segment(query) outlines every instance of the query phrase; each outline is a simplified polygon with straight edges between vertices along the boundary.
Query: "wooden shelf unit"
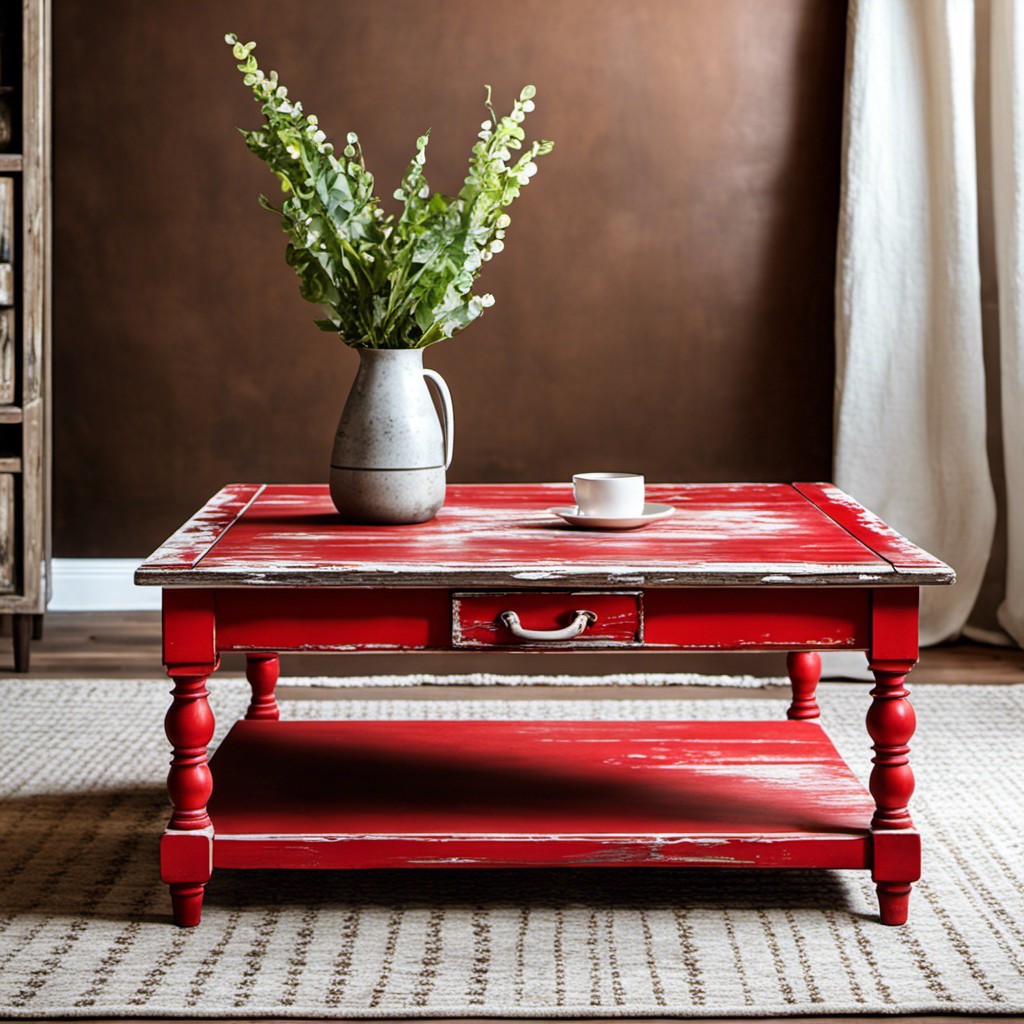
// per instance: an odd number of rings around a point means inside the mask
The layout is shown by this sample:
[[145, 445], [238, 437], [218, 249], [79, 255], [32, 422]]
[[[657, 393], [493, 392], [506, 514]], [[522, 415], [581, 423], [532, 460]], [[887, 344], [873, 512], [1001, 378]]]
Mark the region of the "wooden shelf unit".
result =
[[19, 4], [5, 4], [0, 12], [0, 26], [5, 42], [0, 74], [13, 115], [13, 136], [7, 151], [0, 153], [0, 197], [6, 197], [7, 213], [0, 212], [0, 231], [4, 235], [0, 257], [0, 282], [10, 284], [6, 294], [0, 289], [0, 559], [0, 614], [12, 614], [16, 670], [28, 670], [30, 640], [41, 635], [42, 617], [51, 593], [51, 191], [50, 0], [24, 0]]

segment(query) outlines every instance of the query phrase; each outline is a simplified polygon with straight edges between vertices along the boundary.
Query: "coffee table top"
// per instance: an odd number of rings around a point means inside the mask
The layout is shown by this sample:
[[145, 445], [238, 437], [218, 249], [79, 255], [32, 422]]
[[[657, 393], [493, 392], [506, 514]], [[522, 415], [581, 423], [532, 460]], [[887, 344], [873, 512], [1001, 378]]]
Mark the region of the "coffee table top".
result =
[[949, 584], [955, 575], [947, 565], [912, 544], [831, 484], [651, 484], [647, 500], [675, 506], [675, 514], [634, 532], [574, 530], [546, 509], [573, 504], [570, 484], [449, 485], [444, 509], [429, 523], [404, 526], [369, 526], [345, 523], [335, 512], [325, 485], [228, 485], [141, 565], [135, 575], [136, 584], [172, 587], [326, 586], [331, 587], [485, 587], [532, 588], [726, 585], [779, 586], [835, 584], [862, 586]]

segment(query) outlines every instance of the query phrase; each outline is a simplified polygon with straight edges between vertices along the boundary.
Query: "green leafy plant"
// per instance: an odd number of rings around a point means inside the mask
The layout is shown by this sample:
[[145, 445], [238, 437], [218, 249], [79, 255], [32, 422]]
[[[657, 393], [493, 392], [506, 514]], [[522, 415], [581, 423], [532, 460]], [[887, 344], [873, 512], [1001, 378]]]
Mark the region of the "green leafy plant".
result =
[[290, 99], [276, 72], [263, 73], [252, 53], [256, 43], [241, 43], [233, 33], [225, 37], [264, 116], [264, 125], [254, 130], [240, 129], [249, 149], [269, 166], [286, 194], [279, 208], [260, 195], [260, 205], [278, 214], [289, 239], [285, 259], [298, 275], [302, 297], [325, 308], [327, 316], [316, 324], [356, 348], [422, 348], [454, 335], [480, 316], [494, 301], [493, 295], [472, 293], [483, 263], [502, 250], [510, 218], [505, 211], [536, 172], [536, 158], [550, 152], [554, 143], [540, 140], [524, 147], [523, 120], [533, 108], [534, 86], [525, 86], [509, 114], [497, 117], [488, 85], [485, 104], [489, 117], [481, 124], [463, 187], [456, 197], [430, 192], [424, 172], [429, 132], [416, 139], [416, 152], [394, 196], [404, 207], [397, 217], [381, 207], [356, 134], [349, 133], [340, 157], [313, 115], [304, 113], [301, 103]]

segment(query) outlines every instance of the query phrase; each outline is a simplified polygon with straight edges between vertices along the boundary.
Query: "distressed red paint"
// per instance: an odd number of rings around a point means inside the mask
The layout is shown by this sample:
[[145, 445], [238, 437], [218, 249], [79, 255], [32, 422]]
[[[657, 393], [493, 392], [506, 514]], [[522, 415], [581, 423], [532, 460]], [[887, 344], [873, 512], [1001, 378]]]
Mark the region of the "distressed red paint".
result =
[[658, 722], [306, 721], [279, 724], [239, 722], [213, 761], [219, 787], [210, 809], [217, 824], [216, 867], [336, 867], [574, 865], [865, 867], [869, 864], [871, 800], [817, 723]]
[[232, 485], [140, 568], [136, 582], [165, 586], [273, 585], [290, 586], [453, 586], [548, 587], [558, 581], [594, 586], [747, 584], [757, 586], [784, 586], [815, 581], [850, 584], [950, 582], [951, 570], [932, 559], [930, 568], [913, 567], [909, 575], [869, 545], [878, 529], [839, 524], [793, 486], [778, 484], [655, 485], [648, 488], [649, 500], [676, 506], [676, 515], [635, 532], [592, 532], [575, 529], [546, 512], [548, 507], [572, 503], [568, 485], [452, 485], [445, 506], [432, 522], [408, 526], [364, 526], [342, 523], [322, 485]]
[[[872, 869], [884, 923], [904, 922], [911, 884], [919, 876], [920, 844], [907, 807], [914, 784], [908, 756], [914, 721], [904, 681], [916, 658], [918, 587], [953, 582], [952, 570], [895, 533], [831, 484], [718, 484], [650, 486], [649, 500], [675, 505], [677, 514], [634, 533], [592, 533], [569, 529], [545, 510], [571, 500], [568, 485], [455, 485], [438, 519], [413, 527], [363, 527], [341, 522], [323, 486], [232, 485], [221, 492], [138, 570], [137, 583], [164, 586], [164, 662], [176, 685], [166, 728], [175, 751], [168, 785], [175, 811], [160, 850], [178, 924], [196, 925], [211, 867], [312, 867], [653, 864]], [[590, 650], [787, 650], [794, 695], [787, 721], [771, 723], [280, 722], [274, 695], [280, 651], [456, 650], [475, 647]], [[843, 763], [817, 722], [818, 650], [865, 650], [876, 677], [867, 723], [875, 754], [869, 793]], [[222, 651], [245, 651], [253, 697], [245, 720], [234, 727], [209, 768], [205, 758], [213, 721], [204, 686]], [[525, 630], [563, 629], [579, 610], [593, 611], [596, 620], [572, 640], [515, 640], [501, 614], [514, 610]]]

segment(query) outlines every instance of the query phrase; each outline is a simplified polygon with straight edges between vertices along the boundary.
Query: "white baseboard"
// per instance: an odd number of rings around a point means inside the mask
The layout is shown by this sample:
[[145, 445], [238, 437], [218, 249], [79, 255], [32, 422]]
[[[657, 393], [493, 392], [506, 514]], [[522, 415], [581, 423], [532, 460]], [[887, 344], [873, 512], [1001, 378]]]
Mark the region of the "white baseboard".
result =
[[126, 611], [159, 610], [161, 606], [161, 589], [157, 587], [136, 587], [133, 582], [134, 571], [140, 563], [141, 559], [90, 559], [54, 558], [52, 562], [52, 595], [48, 611]]

